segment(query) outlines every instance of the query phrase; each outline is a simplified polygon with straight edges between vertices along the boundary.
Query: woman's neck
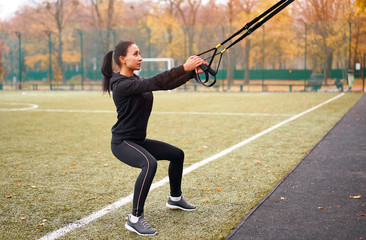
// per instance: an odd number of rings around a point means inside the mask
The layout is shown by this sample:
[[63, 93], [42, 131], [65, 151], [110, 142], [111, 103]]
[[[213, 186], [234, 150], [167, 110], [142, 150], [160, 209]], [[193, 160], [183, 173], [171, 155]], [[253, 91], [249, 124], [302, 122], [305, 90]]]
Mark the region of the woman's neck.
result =
[[128, 68], [123, 68], [120, 70], [120, 74], [125, 76], [129, 77], [133, 76], [133, 70], [127, 69]]

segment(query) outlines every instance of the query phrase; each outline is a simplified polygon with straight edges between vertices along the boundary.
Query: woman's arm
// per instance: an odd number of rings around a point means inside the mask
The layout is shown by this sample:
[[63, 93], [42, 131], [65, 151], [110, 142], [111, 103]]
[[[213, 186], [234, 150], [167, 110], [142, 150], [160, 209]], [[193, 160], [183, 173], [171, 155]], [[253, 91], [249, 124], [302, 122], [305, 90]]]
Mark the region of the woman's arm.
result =
[[191, 79], [189, 72], [197, 68], [204, 62], [201, 58], [196, 56], [191, 56], [184, 64], [166, 71], [160, 73], [152, 77], [148, 78], [144, 78], [132, 79], [124, 80], [119, 82], [118, 87], [119, 91], [124, 95], [131, 95], [140, 93], [144, 92], [160, 90], [169, 90], [173, 89], [182, 85]]
[[196, 56], [192, 56], [187, 59], [187, 60], [183, 66], [183, 68], [186, 73], [181, 76], [177, 78], [167, 82], [163, 87], [164, 89], [162, 90], [171, 90], [176, 88], [184, 84], [188, 81], [193, 78], [193, 76], [190, 72], [198, 68], [198, 74], [202, 73], [203, 71], [198, 67], [203, 63], [207, 64], [208, 63], [200, 58], [201, 57]]

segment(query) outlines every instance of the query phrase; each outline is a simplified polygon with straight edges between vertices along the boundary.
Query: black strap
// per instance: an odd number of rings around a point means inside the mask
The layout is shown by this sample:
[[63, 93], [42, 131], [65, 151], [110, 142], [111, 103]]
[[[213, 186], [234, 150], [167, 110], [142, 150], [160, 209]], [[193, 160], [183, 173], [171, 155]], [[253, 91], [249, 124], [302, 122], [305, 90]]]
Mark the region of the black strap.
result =
[[[196, 70], [193, 71], [193, 75], [196, 81], [197, 82], [207, 87], [213, 86], [216, 82], [216, 75], [218, 71], [221, 62], [222, 56], [227, 50], [242, 40], [249, 35], [282, 10], [295, 0], [282, 0], [277, 3], [268, 9], [260, 15], [249, 22], [243, 27], [215, 47], [198, 54], [196, 56], [200, 56], [213, 51], [211, 57], [204, 59], [206, 60], [210, 59], [209, 64], [207, 65], [203, 64], [199, 67], [204, 71], [205, 76], [205, 80], [201, 80], [199, 74], [197, 74]], [[220, 47], [226, 43], [236, 36], [243, 32], [245, 30], [247, 30], [243, 35], [236, 40], [223, 50], [221, 52], [217, 52]], [[217, 65], [216, 70], [212, 69], [211, 67], [214, 59], [216, 55], [221, 55]], [[213, 82], [208, 84], [209, 80], [209, 75], [213, 76]]]

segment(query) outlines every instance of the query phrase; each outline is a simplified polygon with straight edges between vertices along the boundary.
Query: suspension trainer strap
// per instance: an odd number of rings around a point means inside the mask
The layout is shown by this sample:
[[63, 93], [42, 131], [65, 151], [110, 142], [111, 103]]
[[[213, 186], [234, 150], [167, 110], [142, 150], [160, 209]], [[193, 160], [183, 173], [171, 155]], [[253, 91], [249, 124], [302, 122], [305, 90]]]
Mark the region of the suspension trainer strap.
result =
[[[199, 74], [197, 74], [196, 70], [193, 71], [193, 75], [196, 81], [197, 82], [207, 87], [210, 87], [214, 85], [216, 81], [216, 75], [218, 71], [221, 62], [222, 56], [227, 50], [242, 40], [249, 35], [282, 10], [295, 0], [282, 0], [277, 3], [268, 9], [260, 15], [249, 22], [243, 27], [215, 47], [198, 54], [196, 55], [199, 56], [213, 51], [213, 54], [208, 58], [204, 60], [210, 60], [208, 65], [203, 64], [199, 67], [204, 71], [205, 76], [205, 80], [201, 80]], [[220, 52], [217, 52], [223, 45], [232, 39], [236, 36], [240, 34], [246, 30], [247, 30], [242, 36], [237, 39], [227, 47]], [[214, 59], [216, 55], [220, 55], [220, 57], [216, 69], [216, 71], [211, 68]], [[209, 81], [209, 74], [214, 78], [212, 83], [208, 83]]]

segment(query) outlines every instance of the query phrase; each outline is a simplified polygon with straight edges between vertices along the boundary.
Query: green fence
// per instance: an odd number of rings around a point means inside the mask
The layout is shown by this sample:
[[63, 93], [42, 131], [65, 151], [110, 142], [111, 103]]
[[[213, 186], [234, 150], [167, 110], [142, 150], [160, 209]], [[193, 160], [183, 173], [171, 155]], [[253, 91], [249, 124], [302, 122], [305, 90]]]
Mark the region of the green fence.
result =
[[[183, 26], [174, 30], [174, 34], [169, 38], [157, 32], [165, 27], [155, 27], [139, 26], [127, 28], [92, 30], [65, 30], [62, 34], [62, 50], [59, 45], [59, 35], [41, 32], [32, 36], [19, 33], [9, 34], [0, 33], [1, 58], [2, 79], [5, 83], [9, 82], [21, 84], [25, 81], [40, 81], [46, 83], [74, 84], [97, 81], [101, 81], [100, 65], [104, 54], [115, 45], [118, 40], [123, 39], [135, 40], [141, 51], [143, 58], [173, 58], [176, 64], [182, 64], [188, 56], [216, 45], [241, 26], [199, 26], [189, 27]], [[245, 40], [225, 53], [217, 76], [218, 80], [228, 80], [229, 84], [231, 80], [258, 80], [262, 79], [291, 80], [306, 80], [315, 72], [322, 72], [327, 78], [338, 79], [347, 79], [347, 72], [350, 60], [349, 51], [350, 45], [347, 40], [350, 35], [349, 23], [345, 22], [325, 23], [310, 25], [301, 25], [295, 24], [286, 26], [286, 33], [270, 24], [259, 29], [251, 35], [250, 45]], [[342, 29], [338, 35], [332, 36], [331, 46], [327, 46], [327, 51], [325, 51], [319, 30], [324, 26], [331, 26], [337, 29]], [[156, 64], [145, 62], [139, 75], [146, 76], [151, 76], [167, 68], [160, 63]], [[325, 54], [332, 48], [331, 66], [325, 66], [330, 57]], [[361, 76], [361, 71], [354, 71], [355, 77]]]

